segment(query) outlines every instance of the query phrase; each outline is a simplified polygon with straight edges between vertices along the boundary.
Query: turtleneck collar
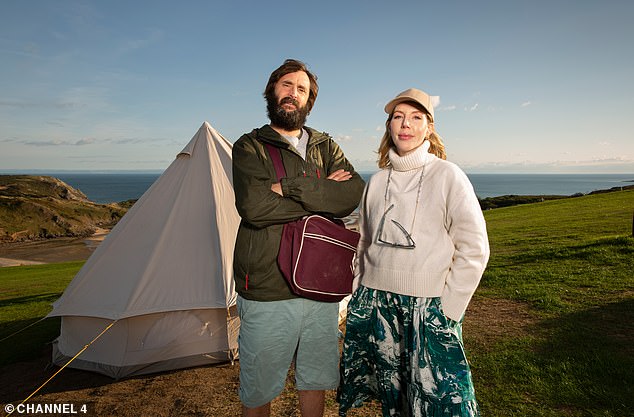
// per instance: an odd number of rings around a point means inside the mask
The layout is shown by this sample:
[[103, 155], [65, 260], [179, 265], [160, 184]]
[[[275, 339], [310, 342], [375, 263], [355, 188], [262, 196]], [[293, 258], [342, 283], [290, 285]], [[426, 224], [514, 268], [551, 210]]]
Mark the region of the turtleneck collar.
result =
[[422, 145], [417, 148], [412, 152], [402, 157], [392, 148], [389, 151], [388, 156], [392, 166], [395, 171], [408, 171], [421, 168], [429, 162], [431, 154], [428, 151], [430, 147], [430, 142], [426, 139]]

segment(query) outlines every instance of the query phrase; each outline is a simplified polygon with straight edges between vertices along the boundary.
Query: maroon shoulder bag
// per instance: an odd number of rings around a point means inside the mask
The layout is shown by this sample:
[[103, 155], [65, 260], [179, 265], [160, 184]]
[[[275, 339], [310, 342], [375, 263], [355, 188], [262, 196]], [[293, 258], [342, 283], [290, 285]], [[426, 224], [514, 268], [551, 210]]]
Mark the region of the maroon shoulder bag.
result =
[[[337, 302], [351, 293], [353, 278], [353, 261], [360, 234], [346, 228], [344, 223], [339, 219], [331, 219], [315, 214], [284, 224], [278, 256], [278, 266], [294, 294], [318, 301]], [[281, 158], [280, 149], [268, 143], [264, 143], [272, 160], [276, 173], [278, 181], [287, 176]]]

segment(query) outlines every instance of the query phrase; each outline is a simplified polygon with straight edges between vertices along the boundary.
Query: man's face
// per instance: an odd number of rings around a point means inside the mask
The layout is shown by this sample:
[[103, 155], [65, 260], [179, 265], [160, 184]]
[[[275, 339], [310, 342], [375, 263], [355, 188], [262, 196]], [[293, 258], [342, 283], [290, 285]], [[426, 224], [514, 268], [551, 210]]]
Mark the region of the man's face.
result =
[[271, 124], [289, 131], [300, 129], [304, 124], [308, 114], [307, 103], [310, 91], [310, 81], [306, 73], [302, 71], [298, 71], [282, 76], [275, 85], [274, 92], [274, 97], [267, 97], [267, 108]]
[[309, 97], [310, 82], [306, 73], [301, 71], [290, 73], [285, 75], [279, 79], [275, 86], [274, 92], [280, 106], [288, 112], [298, 110], [306, 105]]

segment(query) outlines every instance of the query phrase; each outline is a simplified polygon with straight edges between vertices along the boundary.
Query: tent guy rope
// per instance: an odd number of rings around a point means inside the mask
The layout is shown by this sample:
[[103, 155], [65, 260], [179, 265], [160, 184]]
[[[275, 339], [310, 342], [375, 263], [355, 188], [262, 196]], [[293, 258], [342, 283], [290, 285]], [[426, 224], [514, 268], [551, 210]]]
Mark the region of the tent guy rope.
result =
[[[30, 399], [53, 379], [67, 366], [89, 347], [95, 342], [113, 326], [119, 320], [117, 319], [112, 322], [100, 333], [87, 344], [74, 356], [70, 359], [58, 370], [32, 393], [19, 404], [24, 404]], [[12, 410], [7, 416], [7, 417], [13, 413]]]
[[0, 342], [3, 342], [8, 339], [14, 336], [31, 327], [39, 323], [47, 318], [46, 316], [32, 323], [17, 331], [16, 331], [1, 339], [0, 338]]

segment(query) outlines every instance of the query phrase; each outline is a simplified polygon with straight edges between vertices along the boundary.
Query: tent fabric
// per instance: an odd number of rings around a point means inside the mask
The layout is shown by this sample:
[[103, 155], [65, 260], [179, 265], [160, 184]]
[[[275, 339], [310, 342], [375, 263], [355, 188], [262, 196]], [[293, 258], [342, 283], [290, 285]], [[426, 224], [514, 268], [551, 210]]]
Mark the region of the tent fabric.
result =
[[[237, 341], [240, 323], [235, 306], [231, 306], [229, 315], [220, 309], [210, 309], [160, 313], [129, 318], [119, 321], [76, 359], [71, 362], [69, 367], [101, 373], [116, 379], [132, 376], [197, 366], [226, 362], [237, 358]], [[62, 318], [61, 335], [55, 342], [53, 352], [53, 362], [61, 367], [113, 321], [99, 318], [67, 316]]]
[[48, 316], [62, 316], [61, 334], [54, 345], [54, 362], [60, 364], [74, 355], [115, 319], [117, 323], [69, 366], [93, 370], [115, 377], [119, 377], [216, 362], [237, 355], [237, 340], [239, 321], [235, 312], [236, 293], [234, 287], [232, 263], [235, 239], [240, 219], [235, 207], [231, 168], [231, 143], [205, 122], [173, 162], [116, 225], [73, 279]]

